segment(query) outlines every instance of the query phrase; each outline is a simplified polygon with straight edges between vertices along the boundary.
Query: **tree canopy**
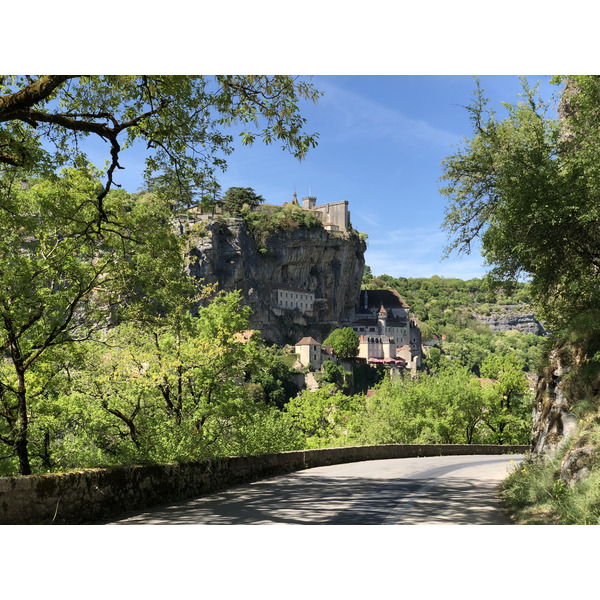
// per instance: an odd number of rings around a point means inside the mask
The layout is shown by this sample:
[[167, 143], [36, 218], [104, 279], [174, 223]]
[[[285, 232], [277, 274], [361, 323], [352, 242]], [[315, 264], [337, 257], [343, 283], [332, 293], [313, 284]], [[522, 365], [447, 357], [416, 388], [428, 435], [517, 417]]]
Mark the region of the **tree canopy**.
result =
[[90, 135], [107, 142], [106, 182], [96, 195], [99, 217], [104, 221], [107, 217], [103, 200], [113, 186], [118, 186], [117, 173], [122, 152], [138, 141], [146, 145], [146, 178], [159, 174], [173, 188], [213, 190], [215, 170], [225, 167], [225, 158], [233, 149], [233, 136], [224, 132], [228, 126], [238, 125], [242, 144], [251, 144], [257, 137], [267, 144], [278, 142], [298, 158], [303, 158], [309, 148], [316, 145], [317, 134], [304, 133], [305, 119], [300, 115], [299, 100], [317, 101], [319, 94], [307, 81], [287, 76], [90, 76], [48, 75], [44, 76], [0, 76], [0, 167], [21, 169], [25, 172], [47, 175], [64, 166], [84, 166], [88, 160], [81, 142]]
[[233, 215], [237, 215], [241, 213], [242, 209], [245, 205], [252, 208], [265, 201], [264, 198], [256, 193], [254, 189], [250, 187], [231, 187], [226, 192], [222, 199], [224, 211]]
[[355, 358], [358, 356], [359, 348], [359, 338], [355, 331], [349, 327], [345, 327], [334, 330], [323, 343], [324, 346], [331, 346], [338, 357], [344, 360]]
[[[224, 169], [237, 131], [243, 144], [277, 142], [299, 159], [316, 143], [317, 135], [305, 133], [300, 101], [316, 101], [320, 93], [302, 79], [285, 76], [46, 76], [0, 76], [0, 448], [0, 459], [25, 475], [36, 469], [69, 464], [52, 456], [78, 455], [80, 464], [95, 464], [115, 458], [179, 457], [211, 448], [274, 447], [283, 423], [249, 393], [244, 382], [259, 365], [255, 343], [239, 344], [234, 335], [249, 326], [236, 296], [205, 298], [208, 306], [198, 308], [199, 283], [186, 276], [188, 233], [175, 234], [173, 219], [178, 211], [215, 195], [217, 169]], [[135, 194], [117, 188], [122, 154], [135, 143], [145, 145], [145, 191]], [[106, 142], [105, 172], [90, 163], [85, 138]], [[278, 433], [262, 441], [251, 431], [235, 436], [255, 418]], [[279, 387], [265, 383], [263, 395], [275, 395]]]
[[541, 99], [536, 88], [530, 89], [523, 79], [523, 95], [516, 104], [504, 104], [509, 116], [499, 121], [478, 84], [468, 110], [473, 126], [473, 135], [458, 152], [445, 160], [442, 179], [446, 184], [441, 190], [448, 200], [444, 226], [453, 238], [448, 249], [468, 252], [474, 239], [480, 237], [492, 280], [503, 282], [525, 275], [531, 278], [533, 295], [551, 324], [559, 324], [574, 313], [597, 306], [600, 299], [598, 276], [600, 265], [600, 214], [598, 210], [600, 193], [600, 152], [597, 141], [600, 118], [600, 76], [579, 76], [553, 79], [564, 88], [558, 116], [551, 111], [550, 105]]
[[141, 302], [145, 316], [167, 310], [177, 295], [174, 288], [179, 287], [182, 294], [193, 295], [193, 288], [186, 283], [180, 250], [181, 241], [168, 230], [169, 205], [153, 197], [133, 197], [120, 189], [112, 192], [105, 198], [105, 206], [112, 216], [99, 237], [90, 227], [95, 218], [95, 205], [89, 201], [101, 186], [91, 171], [69, 169], [58, 179], [33, 181], [22, 187], [0, 178], [2, 216], [0, 223], [0, 355], [4, 360], [4, 367], [0, 369], [0, 410], [8, 429], [0, 428], [0, 441], [13, 448], [19, 457], [23, 475], [30, 472], [27, 448], [32, 398], [45, 396], [54, 378], [59, 377], [67, 346], [102, 336], [103, 330], [118, 318], [119, 311], [126, 306], [132, 311]]

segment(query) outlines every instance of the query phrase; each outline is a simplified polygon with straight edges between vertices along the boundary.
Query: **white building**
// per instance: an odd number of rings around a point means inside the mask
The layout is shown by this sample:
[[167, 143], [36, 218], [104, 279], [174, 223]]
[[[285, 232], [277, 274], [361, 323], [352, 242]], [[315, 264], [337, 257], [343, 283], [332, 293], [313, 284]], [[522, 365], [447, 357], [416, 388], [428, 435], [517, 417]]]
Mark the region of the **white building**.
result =
[[315, 293], [289, 287], [280, 287], [275, 289], [274, 288], [275, 300], [275, 307], [286, 310], [291, 310], [298, 309], [303, 312], [312, 311], [315, 299]]

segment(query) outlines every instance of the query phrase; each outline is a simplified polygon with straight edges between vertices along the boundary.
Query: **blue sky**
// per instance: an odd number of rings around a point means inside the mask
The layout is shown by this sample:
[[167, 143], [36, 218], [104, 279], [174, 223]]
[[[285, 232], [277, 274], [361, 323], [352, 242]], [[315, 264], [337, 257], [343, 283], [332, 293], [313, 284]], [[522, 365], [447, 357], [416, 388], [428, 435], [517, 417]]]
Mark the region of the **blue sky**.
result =
[[[250, 187], [272, 204], [288, 203], [296, 190], [299, 199], [308, 195], [317, 196], [317, 204], [348, 200], [353, 228], [368, 234], [366, 261], [376, 275], [387, 274], [396, 277], [428, 277], [436, 275], [466, 279], [482, 276], [485, 271], [480, 253], [441, 260], [448, 236], [440, 228], [444, 215], [444, 199], [439, 192], [442, 161], [456, 150], [462, 139], [471, 135], [471, 126], [464, 106], [469, 103], [475, 84], [474, 76], [387, 75], [377, 76], [340, 75], [312, 77], [312, 82], [323, 94], [318, 104], [304, 103], [302, 109], [307, 121], [306, 130], [319, 132], [319, 143], [302, 163], [276, 145], [265, 146], [259, 141], [249, 148], [238, 145], [228, 160], [228, 170], [219, 177], [223, 191], [232, 186]], [[480, 76], [483, 89], [502, 116], [501, 101], [514, 102], [522, 90], [518, 75]], [[139, 185], [143, 159], [133, 152], [121, 162], [127, 169], [116, 174], [124, 188], [134, 192]], [[548, 99], [555, 88], [545, 76], [529, 76], [530, 85], [541, 81], [544, 99]]]

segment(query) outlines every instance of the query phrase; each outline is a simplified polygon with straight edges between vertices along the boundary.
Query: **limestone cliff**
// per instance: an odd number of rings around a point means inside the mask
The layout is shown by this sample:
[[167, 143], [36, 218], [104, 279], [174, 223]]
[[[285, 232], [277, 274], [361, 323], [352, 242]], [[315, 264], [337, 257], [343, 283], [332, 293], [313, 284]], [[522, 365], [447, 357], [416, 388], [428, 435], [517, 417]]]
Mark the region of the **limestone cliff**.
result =
[[475, 314], [475, 317], [481, 322], [489, 325], [492, 330], [497, 331], [504, 331], [517, 330], [526, 333], [532, 333], [536, 335], [546, 335], [546, 331], [544, 327], [535, 317], [533, 313], [527, 311], [525, 307], [511, 305], [497, 306], [495, 312], [488, 316]]
[[[270, 232], [257, 246], [244, 220], [235, 218], [221, 219], [196, 223], [193, 227], [195, 234], [190, 254], [189, 274], [208, 283], [217, 283], [220, 289], [228, 291], [241, 290], [244, 303], [250, 306], [253, 312], [251, 327], [261, 331], [261, 336], [270, 342], [281, 344], [293, 344], [304, 336], [311, 336], [321, 342], [336, 327], [348, 321], [352, 315], [358, 300], [364, 267], [365, 242], [355, 233], [328, 232], [322, 227], [298, 227]], [[277, 309], [274, 290], [285, 289], [314, 293], [315, 300], [312, 311]]]

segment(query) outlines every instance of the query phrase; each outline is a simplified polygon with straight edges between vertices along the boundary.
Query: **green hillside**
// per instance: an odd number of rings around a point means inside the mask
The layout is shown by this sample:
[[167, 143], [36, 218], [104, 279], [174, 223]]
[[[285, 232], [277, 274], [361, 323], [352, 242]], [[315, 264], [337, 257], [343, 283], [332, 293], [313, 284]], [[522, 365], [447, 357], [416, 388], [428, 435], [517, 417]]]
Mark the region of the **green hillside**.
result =
[[491, 315], [505, 307], [518, 307], [520, 312], [533, 312], [528, 283], [514, 283], [512, 289], [492, 290], [484, 279], [465, 280], [435, 276], [428, 278], [394, 278], [388, 275], [373, 276], [367, 266], [363, 282], [365, 289], [391, 288], [399, 292], [411, 308], [411, 316], [418, 319], [427, 354], [426, 363], [427, 368], [434, 368], [448, 360], [453, 360], [479, 374], [482, 362], [490, 354], [514, 353], [521, 362], [526, 372], [533, 372], [541, 354], [544, 338], [530, 333], [523, 333], [516, 330], [494, 331], [486, 324], [479, 321], [476, 317]]

